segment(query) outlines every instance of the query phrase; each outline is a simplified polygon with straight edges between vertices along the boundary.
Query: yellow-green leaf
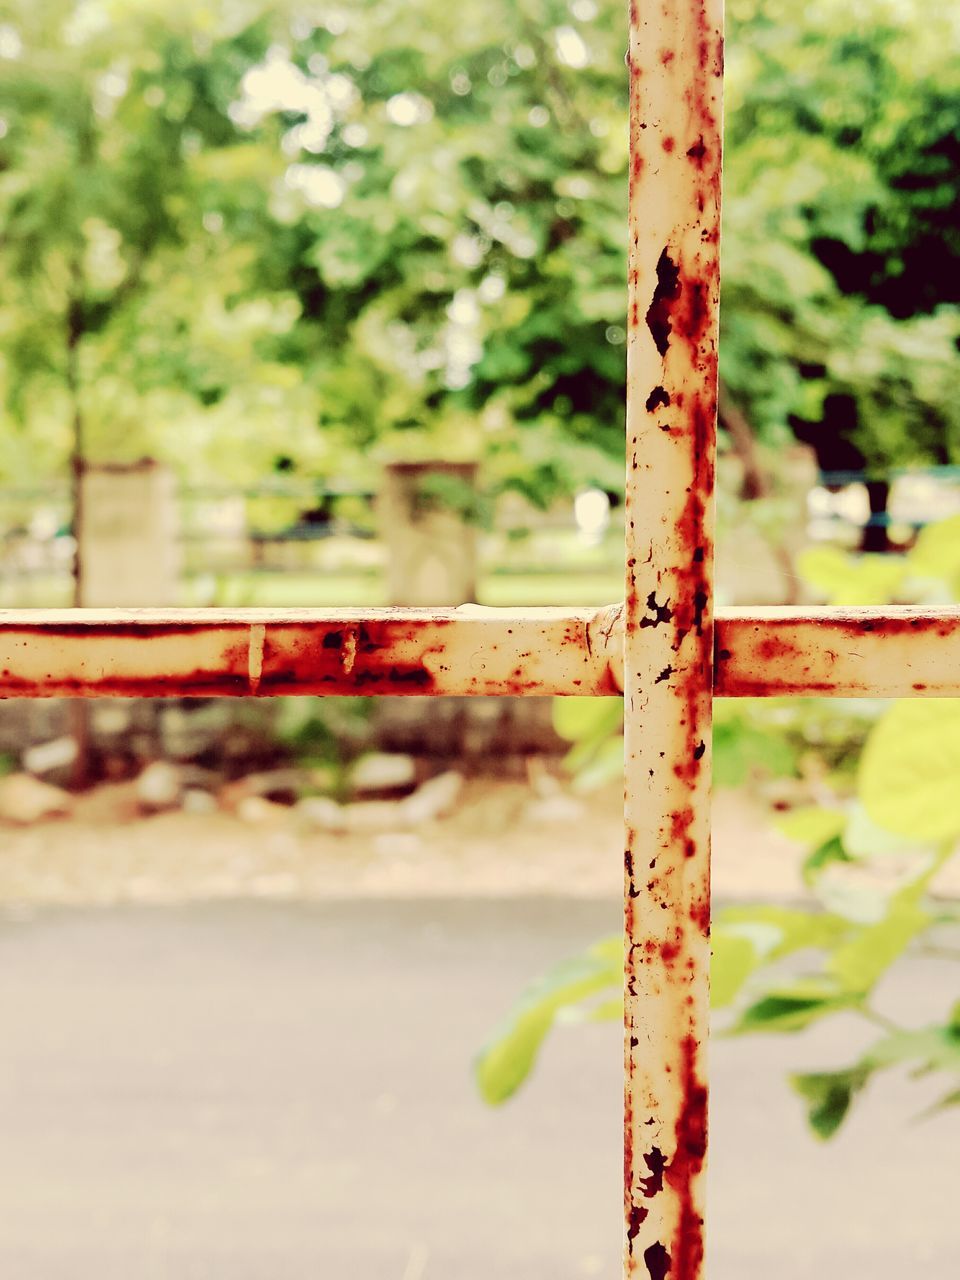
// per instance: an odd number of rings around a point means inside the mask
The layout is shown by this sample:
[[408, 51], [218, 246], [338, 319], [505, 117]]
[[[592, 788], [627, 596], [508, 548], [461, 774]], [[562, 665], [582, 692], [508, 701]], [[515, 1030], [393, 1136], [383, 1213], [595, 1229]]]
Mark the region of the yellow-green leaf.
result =
[[896, 703], [874, 728], [867, 741], [861, 761], [858, 791], [869, 817], [880, 826], [922, 844], [948, 840], [960, 836], [960, 700], [915, 700]]
[[777, 819], [775, 826], [780, 832], [796, 842], [809, 846], [819, 846], [842, 833], [847, 823], [847, 816], [844, 810], [836, 808], [825, 808], [818, 806], [806, 806], [793, 810]]

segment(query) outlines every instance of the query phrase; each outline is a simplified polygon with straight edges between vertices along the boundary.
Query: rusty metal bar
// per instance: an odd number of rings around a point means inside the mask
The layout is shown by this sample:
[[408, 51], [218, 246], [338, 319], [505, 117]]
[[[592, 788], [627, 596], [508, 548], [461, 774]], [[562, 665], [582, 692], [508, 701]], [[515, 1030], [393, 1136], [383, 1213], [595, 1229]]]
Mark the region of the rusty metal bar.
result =
[[[264, 696], [281, 694], [616, 695], [623, 689], [624, 605], [596, 609], [310, 610], [118, 610], [0, 611], [0, 696]], [[714, 695], [724, 697], [803, 696], [879, 697], [960, 696], [960, 606], [931, 609], [917, 607], [718, 610], [715, 625]]]
[[616, 610], [529, 609], [513, 611], [467, 607], [449, 610], [160, 610], [0, 611], [0, 697], [358, 695], [498, 695], [617, 694], [604, 632], [616, 621]]
[[720, 611], [717, 619], [714, 693], [719, 696], [825, 696], [885, 698], [920, 696], [960, 697], [960, 608], [887, 607], [804, 610], [777, 608]]
[[630, 8], [630, 139], [627, 421], [627, 564], [624, 657], [625, 689], [625, 1076], [624, 1179], [626, 1233], [624, 1275], [652, 1280], [696, 1280], [703, 1275], [703, 1200], [707, 1113], [705, 1053], [708, 1021], [710, 896], [709, 809], [713, 631], [712, 617], [713, 493], [719, 282], [722, 81], [722, 0], [632, 0]]
[[[960, 697], [960, 607], [891, 606], [882, 608], [825, 607], [821, 608], [758, 607], [717, 610], [715, 621], [714, 697], [820, 696], [890, 698], [921, 696]], [[623, 687], [623, 624], [620, 615], [611, 623], [614, 609], [607, 609], [601, 631], [616, 686]]]

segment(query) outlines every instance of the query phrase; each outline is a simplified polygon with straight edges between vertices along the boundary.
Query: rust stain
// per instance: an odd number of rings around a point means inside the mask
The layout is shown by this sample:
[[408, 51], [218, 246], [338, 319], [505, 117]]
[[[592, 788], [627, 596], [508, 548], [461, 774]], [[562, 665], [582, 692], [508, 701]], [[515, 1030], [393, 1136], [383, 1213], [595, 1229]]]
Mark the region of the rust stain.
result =
[[657, 1241], [644, 1251], [644, 1263], [647, 1269], [649, 1280], [666, 1280], [670, 1273], [672, 1263], [671, 1256], [661, 1242]]
[[[18, 634], [29, 636], [45, 636], [54, 635], [66, 638], [91, 638], [103, 633], [115, 639], [148, 639], [181, 636], [190, 632], [192, 628], [179, 621], [162, 622], [134, 621], [126, 617], [121, 617], [108, 623], [87, 621], [79, 618], [75, 621], [26, 621], [19, 615], [15, 623], [7, 625]], [[42, 614], [42, 610], [36, 610], [36, 614]], [[250, 624], [237, 624], [245, 627]]]
[[720, 696], [773, 696], [785, 694], [823, 694], [839, 696], [953, 696], [960, 686], [957, 674], [960, 657], [960, 610], [897, 607], [889, 611], [825, 609], [751, 612], [725, 611], [718, 624], [715, 688]]
[[709, 896], [705, 896], [694, 902], [690, 909], [690, 919], [694, 927], [702, 937], [709, 938], [711, 923], [711, 909]]
[[661, 959], [667, 968], [671, 968], [683, 952], [682, 935], [661, 943], [659, 951]]
[[639, 625], [641, 628], [656, 627], [670, 622], [674, 615], [668, 599], [663, 605], [659, 605], [656, 600], [656, 592], [650, 592], [647, 598], [646, 606], [651, 616], [641, 618]]
[[628, 846], [624, 851], [624, 858], [626, 878], [626, 891], [629, 900], [635, 898], [640, 894], [635, 881], [632, 849]]
[[885, 616], [878, 610], [875, 616], [832, 629], [835, 635], [851, 639], [866, 635], [874, 635], [879, 638], [921, 634], [929, 631], [940, 637], [955, 634], [958, 628], [955, 618], [947, 619], [934, 612], [930, 614], [921, 613], [911, 617]]
[[696, 1280], [700, 1275], [704, 1256], [703, 1219], [697, 1210], [692, 1191], [704, 1166], [707, 1147], [707, 1088], [697, 1074], [699, 1046], [693, 1035], [687, 1035], [681, 1043], [682, 1057], [681, 1087], [683, 1100], [675, 1131], [676, 1151], [665, 1176], [679, 1198], [680, 1214], [671, 1254], [671, 1280]]
[[175, 696], [200, 697], [250, 696], [249, 678], [246, 672], [213, 672], [199, 668], [194, 670], [177, 672], [174, 677], [160, 676], [126, 677], [112, 675], [96, 678], [60, 675], [42, 681], [21, 679], [13, 675], [4, 674], [0, 698], [73, 697], [103, 698], [107, 697], [166, 698]]
[[704, 141], [703, 136], [701, 133], [698, 139], [686, 152], [687, 157], [693, 160], [699, 167], [703, 166], [706, 157], [708, 153]]
[[[59, 611], [45, 620], [10, 611], [0, 615], [0, 697], [155, 697], [272, 696], [288, 694], [421, 694], [480, 695], [617, 694], [622, 677], [614, 630], [621, 609], [613, 607], [594, 611], [483, 611], [483, 618], [427, 615], [427, 611], [385, 611], [355, 621], [304, 615], [310, 611], [231, 611], [228, 617], [154, 610], [138, 616], [128, 611]], [[453, 623], [464, 631], [448, 632]]]
[[649, 1152], [645, 1153], [643, 1158], [648, 1170], [647, 1176], [638, 1179], [640, 1190], [644, 1197], [650, 1199], [660, 1193], [663, 1188], [664, 1172], [667, 1166], [667, 1160], [658, 1147], [654, 1146]]
[[646, 314], [646, 322], [660, 357], [665, 357], [668, 351], [672, 329], [672, 314], [674, 305], [680, 296], [682, 289], [679, 268], [670, 255], [669, 246], [664, 246], [656, 266], [656, 284], [649, 308]]

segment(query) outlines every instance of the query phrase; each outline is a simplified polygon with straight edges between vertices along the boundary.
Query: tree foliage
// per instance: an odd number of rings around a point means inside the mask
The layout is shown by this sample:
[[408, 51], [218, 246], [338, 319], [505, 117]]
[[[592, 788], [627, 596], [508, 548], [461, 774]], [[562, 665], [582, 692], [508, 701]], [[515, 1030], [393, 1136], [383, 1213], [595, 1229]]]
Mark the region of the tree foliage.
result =
[[[619, 485], [625, 338], [626, 73], [624, 12], [614, 0], [501, 0], [453, 8], [436, 0], [368, 0], [316, 10], [294, 3], [128, 0], [7, 0], [0, 12], [0, 271], [0, 378], [6, 423], [0, 473], [18, 478], [48, 474], [64, 464], [73, 415], [80, 415], [91, 457], [166, 456], [193, 474], [249, 478], [281, 465], [314, 472], [363, 470], [372, 452], [483, 457], [491, 480], [541, 500], [586, 480]], [[790, 427], [816, 445], [826, 465], [947, 460], [957, 456], [957, 127], [960, 102], [953, 19], [910, 0], [731, 0], [729, 6], [725, 278], [721, 369], [732, 399], [764, 437], [782, 440]]]

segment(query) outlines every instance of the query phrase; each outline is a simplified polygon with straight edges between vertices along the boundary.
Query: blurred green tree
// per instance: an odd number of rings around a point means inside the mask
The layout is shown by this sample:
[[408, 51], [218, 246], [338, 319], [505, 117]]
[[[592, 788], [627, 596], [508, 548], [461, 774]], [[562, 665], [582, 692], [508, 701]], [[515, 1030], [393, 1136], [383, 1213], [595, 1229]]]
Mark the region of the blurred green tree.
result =
[[[193, 474], [251, 478], [277, 466], [360, 473], [373, 451], [484, 457], [491, 479], [541, 501], [586, 481], [619, 486], [625, 334], [626, 74], [624, 13], [614, 0], [499, 0], [451, 9], [435, 0], [365, 0], [315, 11], [295, 3], [41, 0], [8, 4], [0, 21], [0, 180], [3, 401], [14, 424], [0, 457], [3, 474], [37, 474], [63, 465], [73, 420], [93, 456], [149, 452], [174, 459]], [[899, 463], [955, 461], [958, 452], [957, 171], [955, 152], [960, 100], [954, 17], [926, 12], [917, 0], [730, 0], [722, 418], [742, 449], [752, 434], [778, 445], [796, 434], [814, 445], [824, 466], [865, 466], [879, 473]]]
[[[234, 153], [250, 145], [228, 118], [237, 78], [270, 44], [266, 26], [232, 30], [217, 6], [77, 5], [66, 0], [46, 0], [40, 5], [19, 4], [2, 28], [3, 74], [0, 78], [0, 215], [4, 228], [0, 251], [4, 400], [12, 429], [6, 431], [0, 464], [7, 477], [34, 478], [60, 470], [66, 457], [126, 459], [149, 453], [229, 469], [229, 455], [217, 454], [199, 423], [229, 397], [241, 452], [256, 440], [240, 411], [258, 396], [277, 417], [272, 385], [287, 391], [291, 370], [272, 365], [267, 348], [298, 317], [294, 296], [264, 281], [250, 233], [224, 240], [217, 196], [238, 207], [251, 187], [258, 191], [266, 164], [282, 169], [282, 160], [261, 144], [255, 159]], [[256, 232], [266, 240], [270, 229], [262, 219]]]
[[[884, 477], [894, 465], [957, 462], [960, 424], [955, 405], [960, 387], [958, 294], [960, 183], [955, 158], [960, 109], [956, 22], [950, 13], [935, 14], [913, 1], [865, 0], [861, 3], [731, 0], [728, 48], [727, 191], [722, 357], [724, 378], [758, 430], [769, 438], [783, 437], [786, 426], [815, 449], [821, 466], [829, 470], [865, 469], [879, 478], [871, 499], [878, 513], [886, 507]], [[886, 531], [879, 529], [868, 549], [884, 549]]]

